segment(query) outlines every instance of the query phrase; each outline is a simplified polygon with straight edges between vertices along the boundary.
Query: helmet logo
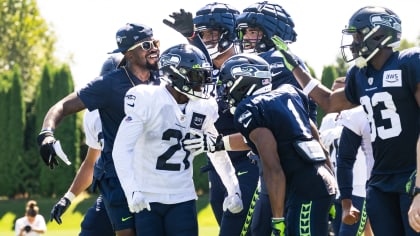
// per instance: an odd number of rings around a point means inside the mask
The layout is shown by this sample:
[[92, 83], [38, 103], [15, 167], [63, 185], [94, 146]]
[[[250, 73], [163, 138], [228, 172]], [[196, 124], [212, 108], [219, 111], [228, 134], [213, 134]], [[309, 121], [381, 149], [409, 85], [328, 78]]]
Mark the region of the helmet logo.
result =
[[173, 54], [167, 53], [169, 54], [162, 55], [159, 61], [161, 67], [172, 65], [172, 66], [177, 67], [179, 64], [181, 60], [181, 57], [179, 55]]
[[264, 78], [271, 78], [271, 73], [267, 70], [260, 70], [257, 66], [250, 64], [239, 64], [241, 65], [232, 66], [231, 71], [231, 73], [233, 77], [240, 76], [248, 76]]
[[377, 25], [389, 27], [399, 32], [401, 32], [401, 24], [400, 24], [398, 19], [397, 19], [393, 16], [382, 14], [375, 14], [370, 17], [371, 24], [374, 26], [379, 26]]

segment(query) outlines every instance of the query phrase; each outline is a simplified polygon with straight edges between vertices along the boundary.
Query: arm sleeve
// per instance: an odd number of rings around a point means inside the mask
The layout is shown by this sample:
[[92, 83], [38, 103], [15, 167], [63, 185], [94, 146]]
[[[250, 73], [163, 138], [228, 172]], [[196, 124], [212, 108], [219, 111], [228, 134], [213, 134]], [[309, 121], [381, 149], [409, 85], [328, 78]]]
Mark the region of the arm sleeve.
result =
[[344, 127], [340, 138], [339, 151], [337, 158], [337, 179], [341, 196], [343, 199], [347, 199], [351, 198], [353, 189], [353, 167], [356, 160], [357, 151], [360, 146], [361, 142], [361, 137], [356, 134], [348, 128]]
[[220, 177], [223, 183], [227, 190], [228, 194], [229, 195], [233, 195], [237, 192], [241, 197], [241, 193], [238, 180], [236, 174], [235, 175], [235, 170], [228, 155], [226, 151], [220, 151], [218, 152], [212, 153], [208, 153], [208, 156], [214, 167], [216, 171]]
[[143, 131], [144, 126], [142, 114], [142, 108], [145, 106], [136, 102], [133, 107], [131, 106], [132, 102], [129, 95], [133, 94], [130, 89], [126, 95], [124, 104], [126, 116], [124, 118], [121, 122], [116, 136], [112, 153], [116, 172], [127, 199], [131, 199], [132, 192], [136, 191], [135, 168], [133, 165], [134, 154], [134, 150], [136, 143]]

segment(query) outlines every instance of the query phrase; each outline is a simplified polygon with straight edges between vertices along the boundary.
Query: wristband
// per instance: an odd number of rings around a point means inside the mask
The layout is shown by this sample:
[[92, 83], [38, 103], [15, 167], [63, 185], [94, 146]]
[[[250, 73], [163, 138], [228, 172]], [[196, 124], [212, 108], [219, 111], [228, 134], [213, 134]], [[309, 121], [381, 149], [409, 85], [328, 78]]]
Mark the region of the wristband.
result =
[[68, 192], [64, 195], [64, 198], [67, 198], [71, 203], [73, 201], [76, 196], [71, 192], [70, 191]]
[[53, 130], [54, 129], [49, 128], [46, 128], [42, 129], [37, 138], [37, 142], [39, 146], [41, 146], [43, 141], [46, 137], [54, 137]]
[[303, 93], [307, 95], [319, 84], [319, 81], [315, 79], [311, 79], [309, 83], [303, 88]]
[[232, 150], [230, 143], [230, 139], [229, 136], [223, 136], [222, 141], [223, 141], [225, 150], [228, 151]]

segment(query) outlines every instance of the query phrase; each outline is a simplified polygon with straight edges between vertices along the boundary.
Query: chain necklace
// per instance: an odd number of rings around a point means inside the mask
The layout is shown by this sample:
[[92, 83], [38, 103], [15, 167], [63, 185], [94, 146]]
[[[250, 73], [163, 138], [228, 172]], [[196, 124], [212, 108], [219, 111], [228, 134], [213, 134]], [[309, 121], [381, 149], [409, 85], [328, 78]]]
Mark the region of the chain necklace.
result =
[[125, 66], [123, 66], [123, 68], [125, 72], [127, 77], [131, 83], [134, 88], [135, 86], [135, 84], [131, 78]]

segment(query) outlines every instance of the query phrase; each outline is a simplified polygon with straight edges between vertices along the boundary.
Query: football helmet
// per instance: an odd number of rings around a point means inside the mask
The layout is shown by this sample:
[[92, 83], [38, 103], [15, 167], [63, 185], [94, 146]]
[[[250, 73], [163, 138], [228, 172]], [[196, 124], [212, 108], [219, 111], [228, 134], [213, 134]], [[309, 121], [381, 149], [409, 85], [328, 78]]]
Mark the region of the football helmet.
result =
[[208, 98], [209, 94], [204, 91], [205, 85], [213, 83], [211, 74], [212, 68], [205, 55], [201, 50], [194, 46], [189, 44], [180, 44], [171, 47], [161, 54], [159, 61], [159, 73], [162, 79], [167, 82], [179, 92], [184, 94], [194, 100], [198, 98]]
[[291, 43], [296, 41], [296, 37], [297, 35], [294, 29], [294, 23], [290, 15], [279, 5], [265, 1], [263, 2], [258, 2], [244, 9], [242, 13], [236, 18], [238, 38], [242, 43], [242, 49], [244, 43], [243, 36], [247, 28], [254, 28], [256, 27], [263, 31], [263, 36], [257, 40], [255, 48], [251, 50], [247, 50], [247, 52], [256, 52], [258, 53], [267, 51], [274, 47], [271, 37], [275, 35], [279, 36], [284, 41], [287, 43]]
[[100, 76], [102, 76], [116, 69], [119, 65], [123, 57], [123, 55], [119, 53], [115, 53], [111, 55], [104, 61], [100, 72]]
[[361, 67], [366, 65], [367, 61], [371, 59], [381, 48], [387, 47], [396, 48], [400, 46], [401, 32], [401, 20], [394, 12], [384, 7], [368, 6], [357, 10], [350, 19], [348, 25], [342, 31], [343, 35], [341, 45], [341, 52], [344, 60], [347, 62], [357, 59], [361, 61], [361, 65], [357, 60], [355, 64]]
[[217, 30], [219, 33], [219, 37], [212, 40], [206, 43], [206, 47], [212, 59], [216, 58], [218, 56], [226, 51], [232, 47], [236, 38], [235, 25], [236, 27], [236, 17], [240, 12], [228, 4], [215, 2], [208, 4], [196, 12], [196, 15], [193, 20], [197, 31], [202, 38], [202, 32], [206, 30]]
[[264, 93], [271, 91], [271, 73], [269, 64], [262, 58], [255, 54], [241, 53], [233, 56], [223, 63], [220, 70], [219, 79], [225, 88], [225, 97], [230, 106], [232, 114], [234, 112], [234, 108], [238, 105], [240, 101], [249, 96]]

